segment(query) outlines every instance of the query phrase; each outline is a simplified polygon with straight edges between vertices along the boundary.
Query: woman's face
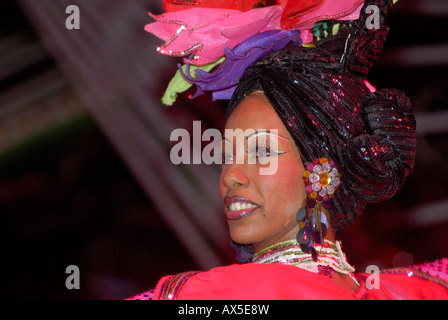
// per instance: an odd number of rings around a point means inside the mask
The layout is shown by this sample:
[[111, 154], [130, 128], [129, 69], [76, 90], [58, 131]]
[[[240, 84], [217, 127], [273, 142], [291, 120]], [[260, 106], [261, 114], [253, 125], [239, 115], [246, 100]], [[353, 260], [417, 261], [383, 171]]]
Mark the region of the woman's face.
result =
[[[231, 155], [227, 154], [225, 162], [222, 166], [219, 185], [220, 193], [224, 202], [226, 216], [232, 240], [241, 244], [253, 244], [256, 251], [279, 242], [294, 239], [299, 229], [299, 225], [295, 217], [297, 212], [302, 206], [306, 196], [304, 183], [302, 178], [305, 170], [297, 148], [292, 138], [275, 111], [263, 94], [255, 94], [243, 100], [231, 114], [226, 123], [226, 130], [223, 149], [229, 150], [229, 144], [233, 147]], [[269, 164], [260, 164], [267, 153], [272, 161], [276, 161], [276, 171], [266, 175], [260, 174], [260, 168], [266, 168]], [[228, 129], [234, 130], [238, 129], [248, 132], [252, 128], [256, 133], [245, 135], [244, 146], [228, 133]], [[273, 140], [277, 135], [269, 133], [272, 129], [277, 130], [278, 135], [276, 146]], [[259, 139], [263, 134], [256, 134], [264, 131], [268, 133], [265, 137], [266, 143]], [[244, 148], [244, 154], [237, 155], [237, 148]]]

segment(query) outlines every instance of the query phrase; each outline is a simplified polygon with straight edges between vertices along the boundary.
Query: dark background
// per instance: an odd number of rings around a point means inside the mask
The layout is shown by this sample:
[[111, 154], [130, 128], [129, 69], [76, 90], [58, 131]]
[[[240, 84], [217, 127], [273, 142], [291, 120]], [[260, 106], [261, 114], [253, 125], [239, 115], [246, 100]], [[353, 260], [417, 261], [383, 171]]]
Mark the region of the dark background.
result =
[[[1, 293], [9, 299], [122, 299], [153, 287], [162, 275], [201, 268], [160, 214], [98, 122], [98, 118], [90, 113], [85, 98], [81, 98], [72, 77], [68, 76], [60, 59], [52, 54], [51, 45], [43, 41], [26, 9], [26, 1], [5, 0], [0, 3], [1, 26], [0, 34], [0, 236]], [[448, 118], [447, 114], [448, 92], [448, 34], [444, 31], [448, 10], [444, 1], [402, 1], [394, 9], [389, 18], [390, 34], [380, 61], [374, 68], [369, 79], [379, 88], [395, 87], [407, 93], [414, 103], [419, 129], [419, 142], [415, 169], [402, 190], [395, 198], [385, 203], [368, 206], [367, 210], [341, 238], [349, 261], [360, 273], [371, 263], [383, 268], [421, 263], [448, 256]], [[223, 103], [212, 106], [208, 96], [192, 102], [181, 96], [172, 113], [176, 114], [181, 107], [194, 111], [198, 118], [210, 124], [213, 114], [211, 107], [222, 113]], [[76, 264], [81, 270], [81, 289], [68, 291], [65, 286], [65, 267]], [[159, 76], [150, 89], [157, 101], [175, 70], [174, 60], [166, 73]], [[46, 78], [40, 78], [50, 70], [57, 88], [47, 92], [41, 91], [39, 97], [29, 102], [17, 102], [37, 94], [37, 88]], [[146, 11], [160, 11], [159, 1], [147, 1]], [[234, 262], [227, 251], [217, 250], [226, 264]], [[148, 41], [156, 42], [153, 36], [147, 34]], [[15, 44], [10, 37], [21, 36]], [[18, 65], [10, 72], [4, 71], [13, 65]], [[87, 7], [89, 1], [76, 1]], [[219, 128], [223, 122], [211, 123]]]

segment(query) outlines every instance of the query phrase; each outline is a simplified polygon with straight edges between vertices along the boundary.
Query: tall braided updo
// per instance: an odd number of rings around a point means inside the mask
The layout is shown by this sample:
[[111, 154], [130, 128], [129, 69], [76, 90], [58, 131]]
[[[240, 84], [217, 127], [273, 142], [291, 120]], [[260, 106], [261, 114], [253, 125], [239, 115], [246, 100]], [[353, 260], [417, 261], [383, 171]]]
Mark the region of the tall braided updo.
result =
[[[399, 191], [413, 167], [416, 147], [416, 124], [409, 99], [402, 93], [394, 89], [384, 89], [373, 92], [369, 90], [364, 81], [384, 42], [387, 31], [382, 18], [380, 29], [370, 30], [365, 29], [365, 18], [361, 17], [354, 27], [343, 26], [338, 37], [345, 41], [337, 41], [338, 38], [315, 40], [315, 47], [303, 47], [293, 43], [280, 50], [270, 52], [249, 67], [239, 82], [228, 108], [229, 115], [243, 99], [254, 91], [263, 91], [295, 141], [303, 161], [310, 162], [317, 158], [325, 157], [333, 159], [339, 167], [342, 174], [341, 183], [333, 198], [333, 206], [330, 213], [334, 230], [340, 232], [347, 228], [364, 209], [366, 203], [383, 201], [390, 198]], [[383, 15], [387, 12], [391, 2], [386, 1], [380, 8]]]

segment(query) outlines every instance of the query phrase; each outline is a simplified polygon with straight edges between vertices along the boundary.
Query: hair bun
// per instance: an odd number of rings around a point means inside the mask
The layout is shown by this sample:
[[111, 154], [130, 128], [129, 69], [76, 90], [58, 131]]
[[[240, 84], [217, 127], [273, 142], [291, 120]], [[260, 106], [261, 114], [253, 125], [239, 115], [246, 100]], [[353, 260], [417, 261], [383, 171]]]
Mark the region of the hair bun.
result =
[[348, 157], [345, 177], [351, 185], [351, 189], [362, 199], [367, 202], [378, 202], [389, 199], [401, 189], [405, 179], [411, 172], [413, 168], [416, 149], [416, 123], [409, 98], [403, 93], [394, 89], [383, 89], [367, 95], [363, 99], [363, 110], [371, 132], [365, 133], [353, 138], [347, 146]]

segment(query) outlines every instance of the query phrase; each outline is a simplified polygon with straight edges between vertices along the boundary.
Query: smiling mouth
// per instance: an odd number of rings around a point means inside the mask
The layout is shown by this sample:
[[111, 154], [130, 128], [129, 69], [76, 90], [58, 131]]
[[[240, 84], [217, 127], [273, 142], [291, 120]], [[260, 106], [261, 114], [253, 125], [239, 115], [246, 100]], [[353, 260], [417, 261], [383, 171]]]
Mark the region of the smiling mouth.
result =
[[225, 215], [228, 220], [238, 220], [243, 218], [247, 216], [260, 207], [253, 202], [246, 198], [242, 197], [225, 197], [224, 201], [225, 207]]

